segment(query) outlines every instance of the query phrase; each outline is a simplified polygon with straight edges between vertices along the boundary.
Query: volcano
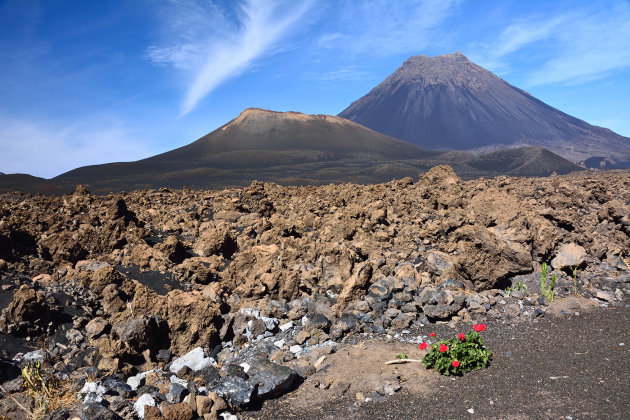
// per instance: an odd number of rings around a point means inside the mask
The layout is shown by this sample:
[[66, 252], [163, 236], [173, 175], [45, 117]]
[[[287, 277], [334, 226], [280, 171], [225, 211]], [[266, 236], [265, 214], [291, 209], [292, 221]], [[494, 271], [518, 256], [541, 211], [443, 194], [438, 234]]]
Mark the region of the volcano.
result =
[[427, 149], [445, 149], [484, 152], [519, 146], [536, 146], [545, 148], [573, 162], [581, 162], [595, 156], [610, 158], [618, 163], [627, 162], [630, 166], [630, 138], [619, 135], [608, 129], [591, 125], [551, 107], [522, 90], [511, 85], [486, 69], [469, 61], [462, 53], [428, 57], [423, 55], [411, 57], [399, 68], [366, 95], [354, 102], [338, 115], [381, 133], [404, 140]]
[[278, 112], [250, 107], [223, 126], [187, 145], [158, 155], [134, 162], [120, 162], [80, 167], [48, 180], [27, 175], [5, 175], [0, 178], [0, 193], [15, 190], [56, 194], [73, 191], [79, 183], [95, 194], [142, 189], [168, 187], [172, 188], [219, 189], [235, 186], [245, 186], [256, 180], [287, 185], [310, 185], [353, 182], [359, 184], [379, 183], [407, 177], [417, 177], [419, 173], [441, 164], [451, 165], [461, 177], [468, 179], [484, 176], [508, 175], [527, 176], [547, 176], [554, 172], [560, 174], [583, 169], [563, 158], [538, 147], [525, 147], [507, 151], [501, 150], [479, 156], [470, 153], [429, 151], [412, 144], [374, 131], [344, 118], [327, 115], [308, 115], [296, 112]]

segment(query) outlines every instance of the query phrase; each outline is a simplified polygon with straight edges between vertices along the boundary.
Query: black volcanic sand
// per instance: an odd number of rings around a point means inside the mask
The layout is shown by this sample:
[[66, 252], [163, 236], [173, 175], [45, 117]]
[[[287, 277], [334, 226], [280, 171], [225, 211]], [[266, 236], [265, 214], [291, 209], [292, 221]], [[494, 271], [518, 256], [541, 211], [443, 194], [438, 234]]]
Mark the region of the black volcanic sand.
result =
[[[292, 394], [266, 403], [260, 412], [247, 414], [248, 418], [269, 419], [287, 419], [302, 418], [317, 419], [349, 418], [358, 419], [629, 419], [630, 413], [630, 305], [596, 310], [585, 313], [545, 317], [534, 323], [508, 325], [489, 321], [487, 331], [483, 333], [486, 345], [495, 353], [491, 367], [455, 378], [438, 375], [433, 392], [425, 395], [402, 391], [380, 403], [366, 403], [357, 407], [354, 394], [331, 401], [318, 412], [305, 413], [298, 410], [300, 405]], [[454, 331], [445, 326], [435, 329], [439, 334], [453, 335]]]
[[182, 284], [169, 273], [162, 273], [158, 271], [154, 271], [150, 270], [146, 271], [141, 271], [139, 267], [135, 266], [124, 267], [118, 264], [117, 269], [131, 280], [136, 280], [158, 294], [162, 296], [166, 295], [171, 290], [176, 289], [183, 290], [184, 288]]

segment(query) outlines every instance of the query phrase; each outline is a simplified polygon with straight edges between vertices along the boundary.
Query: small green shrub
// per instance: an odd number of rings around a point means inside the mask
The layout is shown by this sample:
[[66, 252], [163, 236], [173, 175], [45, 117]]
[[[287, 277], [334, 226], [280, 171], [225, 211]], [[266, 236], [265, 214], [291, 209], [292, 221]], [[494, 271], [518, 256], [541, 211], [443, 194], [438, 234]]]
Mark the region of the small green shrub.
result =
[[[479, 333], [485, 330], [485, 324], [478, 324], [473, 327], [474, 330], [465, 335], [461, 333], [456, 337], [439, 341], [431, 345], [430, 352], [421, 360], [427, 369], [433, 368], [438, 372], [446, 376], [453, 375], [461, 375], [470, 371], [484, 368], [488, 366], [493, 353], [485, 347], [482, 337]], [[420, 345], [421, 349], [426, 348], [426, 342]]]
[[522, 291], [526, 294], [528, 290], [528, 286], [524, 283], [517, 281], [514, 285], [507, 288], [506, 292], [508, 296], [514, 291]]
[[542, 295], [546, 297], [549, 301], [553, 301], [555, 293], [554, 291], [556, 282], [556, 274], [552, 275], [549, 285], [547, 285], [547, 278], [548, 268], [546, 263], [543, 263], [542, 266], [541, 287], [541, 291]]

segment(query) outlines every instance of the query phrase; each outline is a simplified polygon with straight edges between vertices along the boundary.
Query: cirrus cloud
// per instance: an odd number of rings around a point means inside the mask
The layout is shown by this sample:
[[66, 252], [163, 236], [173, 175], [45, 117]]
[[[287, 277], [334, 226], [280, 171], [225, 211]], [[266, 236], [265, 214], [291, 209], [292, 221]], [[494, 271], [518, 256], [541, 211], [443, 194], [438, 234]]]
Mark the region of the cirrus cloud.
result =
[[[258, 58], [265, 53], [271, 53], [277, 42], [287, 35], [293, 26], [311, 7], [312, 1], [301, 2], [297, 5], [285, 2], [257, 0], [247, 0], [234, 11], [221, 8], [215, 4], [206, 2], [173, 2], [164, 17], [171, 32], [176, 34], [175, 42], [169, 45], [152, 45], [147, 51], [147, 57], [158, 65], [171, 65], [183, 71], [190, 80], [181, 107], [181, 116], [191, 112], [201, 100], [226, 80], [243, 72]], [[230, 16], [230, 12], [235, 12], [235, 16]]]

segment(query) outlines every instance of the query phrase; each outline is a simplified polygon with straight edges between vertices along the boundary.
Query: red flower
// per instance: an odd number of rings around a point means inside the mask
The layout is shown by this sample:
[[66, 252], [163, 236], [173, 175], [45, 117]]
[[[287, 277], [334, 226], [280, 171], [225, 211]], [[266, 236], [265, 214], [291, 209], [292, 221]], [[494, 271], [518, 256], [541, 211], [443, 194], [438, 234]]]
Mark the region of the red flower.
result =
[[465, 335], [463, 333], [459, 333], [461, 334], [458, 334], [458, 338], [462, 341], [466, 340], [465, 339]]
[[473, 330], [477, 332], [480, 332], [485, 331], [486, 327], [484, 324], [477, 324], [473, 326]]
[[451, 363], [453, 367], [459, 367], [460, 363], [456, 360], [455, 360]]
[[419, 346], [420, 351], [421, 350], [425, 350], [428, 346], [426, 342], [422, 342]]
[[428, 335], [431, 337], [435, 337], [436, 335], [436, 333], [434, 332], [432, 332]]
[[448, 350], [448, 346], [444, 344], [441, 344], [439, 347], [439, 351], [443, 353], [444, 352]]

